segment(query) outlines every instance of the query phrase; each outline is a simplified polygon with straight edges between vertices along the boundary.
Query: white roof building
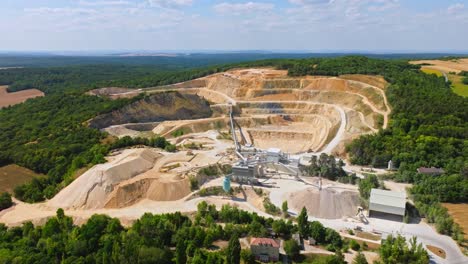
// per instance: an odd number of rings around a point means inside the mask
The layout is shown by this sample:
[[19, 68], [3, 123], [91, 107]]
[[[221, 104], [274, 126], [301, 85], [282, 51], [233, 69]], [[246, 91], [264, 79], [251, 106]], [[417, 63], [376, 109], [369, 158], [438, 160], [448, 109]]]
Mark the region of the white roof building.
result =
[[370, 216], [375, 212], [390, 214], [394, 215], [403, 216], [405, 215], [406, 203], [406, 193], [402, 192], [398, 192], [376, 189], [372, 189], [371, 191], [369, 203], [369, 214]]

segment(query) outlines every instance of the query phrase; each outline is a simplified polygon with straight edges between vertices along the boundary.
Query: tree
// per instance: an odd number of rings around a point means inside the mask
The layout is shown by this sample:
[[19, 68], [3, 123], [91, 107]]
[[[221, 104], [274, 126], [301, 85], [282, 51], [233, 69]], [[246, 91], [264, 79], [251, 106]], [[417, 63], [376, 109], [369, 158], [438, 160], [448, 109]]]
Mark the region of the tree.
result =
[[284, 242], [284, 249], [287, 255], [293, 259], [295, 259], [299, 256], [300, 252], [300, 245], [293, 239], [291, 239]]
[[383, 242], [379, 250], [379, 253], [381, 261], [386, 264], [409, 263], [416, 263], [418, 264], [429, 263], [429, 256], [427, 252], [423, 247], [422, 244], [417, 244], [416, 236], [410, 240], [409, 247], [406, 240], [403, 236], [399, 235], [394, 238], [391, 234]]
[[304, 237], [308, 234], [308, 227], [309, 225], [308, 220], [308, 216], [307, 209], [304, 207], [303, 207], [297, 219], [298, 225], [298, 229], [301, 236]]
[[238, 235], [235, 233], [231, 238], [229, 241], [228, 247], [227, 250], [226, 263], [229, 264], [239, 264], [240, 262], [240, 257], [241, 247], [239, 241]]
[[185, 241], [181, 238], [180, 237], [177, 241], [176, 245], [175, 256], [175, 260], [176, 264], [184, 264], [187, 262], [186, 247]]
[[358, 252], [358, 253], [354, 259], [353, 260], [353, 264], [368, 264], [368, 263], [365, 256], [362, 252]]
[[355, 251], [359, 251], [360, 249], [360, 245], [356, 240], [352, 239], [349, 244], [352, 250], [353, 249]]
[[244, 264], [254, 264], [255, 262], [255, 257], [249, 249], [243, 249], [241, 252], [241, 259], [243, 260]]
[[285, 217], [286, 216], [288, 215], [288, 202], [286, 201], [285, 200], [282, 204], [282, 211]]
[[326, 228], [325, 235], [325, 242], [331, 244], [333, 247], [333, 249], [337, 250], [341, 248], [343, 244], [343, 241], [339, 233], [334, 230], [330, 228]]
[[12, 206], [13, 204], [10, 193], [6, 192], [4, 192], [0, 194], [0, 210], [3, 210]]
[[371, 174], [369, 175], [363, 179], [360, 180], [358, 186], [361, 197], [362, 197], [365, 199], [369, 199], [371, 190], [373, 188], [378, 188], [379, 186], [379, 182], [377, 176], [373, 174]]
[[313, 221], [310, 225], [310, 235], [314, 238], [317, 243], [323, 243], [325, 240], [325, 228], [321, 223], [317, 221]]

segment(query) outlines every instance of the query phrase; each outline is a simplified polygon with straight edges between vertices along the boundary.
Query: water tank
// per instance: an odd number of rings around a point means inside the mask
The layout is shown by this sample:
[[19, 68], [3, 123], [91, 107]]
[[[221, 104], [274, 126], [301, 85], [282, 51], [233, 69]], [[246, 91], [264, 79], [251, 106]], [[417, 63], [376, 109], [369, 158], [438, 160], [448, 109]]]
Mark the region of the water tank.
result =
[[224, 180], [223, 181], [223, 189], [225, 192], [229, 192], [231, 188], [231, 180], [229, 176], [225, 176]]

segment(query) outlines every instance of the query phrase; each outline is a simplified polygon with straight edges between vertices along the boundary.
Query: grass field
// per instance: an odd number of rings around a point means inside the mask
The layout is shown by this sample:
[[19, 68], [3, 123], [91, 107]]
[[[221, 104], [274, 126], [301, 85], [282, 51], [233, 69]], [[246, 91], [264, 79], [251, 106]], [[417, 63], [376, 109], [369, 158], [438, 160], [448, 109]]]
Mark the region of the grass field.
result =
[[450, 81], [452, 82], [452, 88], [455, 93], [465, 97], [468, 97], [468, 85], [466, 85], [462, 83], [462, 78], [464, 77], [457, 75], [449, 74], [448, 76]]
[[14, 164], [0, 167], [0, 192], [13, 192], [13, 189], [17, 186], [25, 183], [30, 181], [33, 177], [39, 177], [43, 176], [23, 167]]
[[[462, 83], [462, 78], [464, 77], [454, 74], [448, 74], [449, 79], [452, 83], [452, 89], [455, 93], [464, 97], [468, 97], [468, 85], [466, 85]], [[444, 76], [443, 75], [442, 71], [435, 69], [430, 68], [422, 67], [421, 71], [422, 71], [428, 74], [435, 74], [440, 77]]]
[[438, 77], [442, 77], [443, 75], [444, 74], [440, 71], [435, 69], [425, 68], [424, 67], [421, 69], [424, 73], [431, 74], [436, 74]]
[[464, 203], [463, 204], [443, 203], [443, 206], [447, 208], [448, 209], [448, 213], [452, 216], [455, 222], [458, 223], [463, 230], [465, 234], [465, 238], [468, 239], [468, 233], [467, 235], [468, 229], [468, 204]]

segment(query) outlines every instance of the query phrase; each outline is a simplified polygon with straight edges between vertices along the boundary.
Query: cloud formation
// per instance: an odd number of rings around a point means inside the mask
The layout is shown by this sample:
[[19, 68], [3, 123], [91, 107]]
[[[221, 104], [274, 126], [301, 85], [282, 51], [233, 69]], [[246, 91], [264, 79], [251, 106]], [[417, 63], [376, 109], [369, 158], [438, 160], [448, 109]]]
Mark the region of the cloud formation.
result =
[[273, 4], [269, 3], [254, 2], [238, 3], [231, 3], [223, 2], [225, 3], [221, 3], [214, 6], [214, 10], [219, 13], [225, 14], [229, 13], [238, 14], [246, 13], [259, 12], [265, 12], [273, 10], [274, 6]]
[[[429, 49], [466, 49], [465, 44], [468, 40], [468, 11], [462, 2], [451, 2], [444, 6], [439, 3], [430, 5], [433, 0], [427, 0], [424, 10], [409, 4], [407, 1], [391, 0], [226, 0], [211, 1], [195, 0], [91, 0], [52, 1], [50, 5], [46, 5], [45, 0], [19, 4], [3, 9], [0, 19], [0, 34], [9, 36], [9, 41], [0, 43], [0, 49], [36, 48], [51, 49], [79, 49], [83, 48], [128, 49], [240, 49], [363, 50], [410, 50], [422, 47]], [[456, 42], [443, 41], [456, 37]]]

